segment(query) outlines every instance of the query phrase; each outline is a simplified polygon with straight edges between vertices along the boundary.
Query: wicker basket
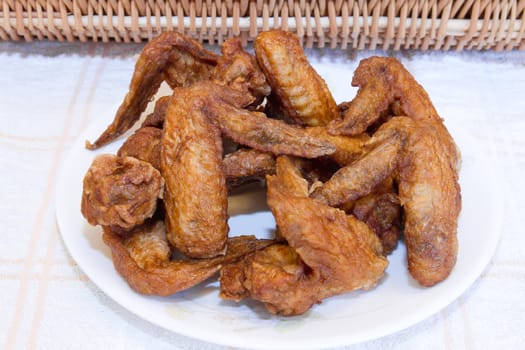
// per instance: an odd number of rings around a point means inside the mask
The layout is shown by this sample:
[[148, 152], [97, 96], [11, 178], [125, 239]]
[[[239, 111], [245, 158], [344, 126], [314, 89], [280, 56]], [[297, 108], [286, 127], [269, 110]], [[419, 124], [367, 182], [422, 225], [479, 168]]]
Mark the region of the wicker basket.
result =
[[186, 33], [203, 42], [216, 43], [233, 36], [240, 36], [245, 44], [253, 40], [259, 31], [278, 28], [295, 32], [302, 40], [306, 47], [354, 48], [359, 49], [437, 49], [444, 50], [457, 49], [500, 50], [525, 49], [525, 0], [370, 0], [194, 0], [167, 1], [163, 0], [107, 0], [103, 1], [87, 0], [1, 0], [0, 15], [0, 40], [33, 40], [138, 42], [146, 40], [165, 30], [175, 30]]

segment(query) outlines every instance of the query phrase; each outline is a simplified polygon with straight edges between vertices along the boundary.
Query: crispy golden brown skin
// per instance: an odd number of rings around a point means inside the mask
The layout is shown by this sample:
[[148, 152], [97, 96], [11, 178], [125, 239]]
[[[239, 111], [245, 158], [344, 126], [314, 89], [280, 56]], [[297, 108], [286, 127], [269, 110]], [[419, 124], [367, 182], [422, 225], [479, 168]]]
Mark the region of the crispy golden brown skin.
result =
[[[285, 315], [294, 315], [304, 313], [314, 304], [328, 297], [358, 289], [369, 289], [376, 285], [383, 274], [388, 263], [381, 253], [382, 247], [378, 239], [368, 226], [355, 218], [347, 215], [341, 210], [327, 206], [308, 198], [308, 185], [290, 158], [284, 156], [277, 159], [276, 175], [267, 177], [268, 195], [268, 204], [274, 216], [281, 235], [286, 239], [290, 248], [272, 246], [247, 258], [242, 271], [238, 265], [221, 276], [221, 285], [231, 280], [233, 285], [221, 287], [222, 296], [237, 300], [247, 294], [264, 303], [270, 312]], [[239, 287], [241, 284], [247, 290], [243, 292]]]
[[[332, 143], [326, 139], [309, 135], [302, 127], [287, 124], [283, 121], [267, 118], [264, 113], [250, 111], [242, 108], [251, 104], [256, 100], [251, 94], [212, 82], [200, 82], [184, 89], [175, 89], [173, 100], [180, 101], [184, 98], [192, 110], [197, 110], [208, 118], [214, 125], [218, 125], [222, 134], [243, 145], [265, 152], [269, 152], [276, 155], [287, 154], [308, 158], [313, 158], [334, 153], [336, 149]], [[175, 95], [184, 90], [186, 94], [182, 99]]]
[[[388, 130], [393, 131], [406, 140], [399, 157], [384, 157], [383, 166], [378, 166], [371, 177], [379, 180], [382, 176], [382, 170], [391, 162], [398, 162], [399, 197], [405, 211], [405, 237], [407, 246], [409, 269], [413, 277], [422, 285], [431, 286], [445, 279], [450, 273], [455, 263], [457, 254], [457, 222], [461, 206], [461, 199], [458, 177], [460, 154], [453, 140], [425, 91], [399, 62], [392, 58], [372, 57], [361, 62], [354, 75], [353, 84], [360, 87], [356, 97], [347, 108], [344, 119], [331, 122], [328, 127], [331, 133], [340, 134], [348, 134], [359, 133], [377, 121], [386, 108], [390, 108], [393, 115], [405, 115], [411, 119], [402, 118], [384, 123], [374, 135], [384, 133]], [[319, 189], [314, 195], [325, 200], [333, 195], [319, 195], [325, 190]], [[372, 159], [369, 164], [377, 163], [379, 156], [365, 155]], [[334, 186], [329, 192], [336, 193]], [[324, 189], [336, 184], [337, 180]]]
[[[367, 289], [375, 286], [387, 265], [386, 260], [381, 256], [382, 248], [380, 242], [371, 230], [363, 223], [352, 216], [348, 216], [341, 210], [324, 205], [308, 198], [306, 181], [301, 177], [297, 168], [293, 164], [289, 157], [281, 157], [277, 160], [276, 175], [267, 177], [268, 195], [267, 201], [282, 235], [287, 241], [298, 253], [306, 264], [313, 269], [319, 269], [321, 274], [328, 282], [324, 287], [339, 292], [363, 288]], [[333, 295], [328, 290], [328, 294], [323, 296]]]
[[254, 56], [245, 51], [239, 38], [232, 38], [227, 40], [222, 44], [221, 49], [222, 56], [218, 60], [211, 79], [215, 82], [221, 85], [226, 85], [232, 88], [240, 91], [244, 91], [250, 94], [254, 97], [256, 102], [260, 102], [266, 96], [270, 94], [271, 89], [266, 80], [265, 76], [259, 67]]
[[[134, 260], [138, 267], [143, 270], [148, 270], [153, 268], [160, 267], [171, 259], [172, 252], [166, 237], [165, 225], [162, 220], [157, 220], [155, 218], [135, 228], [124, 236], [120, 235], [117, 237], [128, 251], [130, 258]], [[103, 228], [103, 235], [109, 235], [113, 234], [110, 229]]]
[[239, 301], [248, 297], [263, 302], [270, 313], [288, 316], [303, 314], [315, 304], [320, 302], [320, 290], [322, 286], [319, 282], [319, 274], [312, 271], [303, 261], [293, 248], [285, 244], [276, 244], [251, 254], [236, 263], [227, 264], [220, 270], [220, 297], [227, 300]]
[[164, 80], [173, 88], [183, 86], [188, 86], [196, 82], [209, 79], [218, 58], [216, 54], [204, 49], [200, 43], [182, 34], [175, 32], [165, 32], [152, 40], [144, 47], [136, 64], [129, 90], [118, 110], [113, 121], [99, 137], [95, 142], [91, 143], [87, 141], [85, 146], [89, 149], [96, 149], [110, 142], [131, 128], [141, 115]]
[[[262, 302], [272, 314], [299, 315], [329, 296], [376, 286], [388, 265], [385, 257], [395, 246], [404, 225], [410, 274], [422, 285], [431, 286], [446, 278], [455, 264], [457, 252], [457, 220], [461, 206], [458, 178], [459, 152], [424, 90], [396, 59], [374, 57], [361, 62], [351, 83], [360, 88], [355, 99], [337, 106], [325, 83], [308, 62], [295, 35], [280, 31], [270, 31], [259, 36], [255, 44], [256, 58], [243, 50], [239, 39], [230, 39], [223, 44], [221, 57], [203, 49], [197, 42], [177, 33], [163, 34], [146, 46], [138, 61], [129, 91], [113, 122], [94, 144], [86, 143], [87, 148], [97, 148], [124, 133], [136, 122], [163, 80], [175, 90], [173, 95], [160, 98], [140, 129], [125, 142], [116, 156], [92, 165], [84, 181], [82, 213], [90, 223], [103, 225], [103, 239], [110, 248], [116, 269], [136, 292], [155, 295], [170, 295], [200, 283], [220, 270], [221, 298], [238, 301], [248, 297]], [[238, 184], [267, 176], [267, 201], [277, 224], [275, 241], [264, 241], [249, 237], [228, 239], [227, 190]], [[234, 142], [233, 152], [226, 146], [223, 150], [223, 143]], [[188, 257], [174, 259], [175, 251]]]
[[[267, 83], [264, 75], [258, 66], [254, 56], [251, 55], [242, 48], [240, 39], [236, 38], [231, 38], [224, 42], [221, 47], [222, 55], [218, 57], [216, 64], [208, 80], [219, 85], [225, 85], [236, 90], [249, 93], [253, 96], [254, 101], [258, 101], [269, 94], [271, 89]], [[169, 101], [170, 96], [163, 96], [157, 100], [154, 112], [147, 116], [142, 126], [152, 126], [161, 128]], [[183, 86], [188, 86], [195, 82], [206, 80], [205, 78], [179, 85]]]
[[164, 121], [167, 108], [170, 102], [171, 96], [161, 96], [155, 103], [154, 111], [148, 115], [147, 115], [142, 124], [141, 127], [153, 127], [162, 129]]
[[264, 179], [264, 176], [275, 173], [275, 158], [272, 154], [252, 149], [247, 149], [243, 148], [228, 154], [224, 157], [222, 165], [224, 174], [225, 174], [229, 189], [254, 180]]
[[309, 135], [304, 128], [295, 125], [291, 125], [279, 120], [269, 118], [263, 113], [250, 111], [236, 108], [226, 104], [214, 105], [207, 109], [209, 113], [215, 117], [223, 134], [243, 145], [251, 147], [260, 151], [273, 153], [275, 155], [291, 155], [308, 158], [315, 158], [321, 156], [333, 154], [336, 149], [333, 144], [326, 140]]
[[392, 176], [376, 187], [373, 192], [354, 201], [348, 202], [343, 205], [342, 209], [364, 222], [374, 231], [382, 243], [384, 256], [390, 254], [397, 245], [401, 235], [402, 227], [401, 217], [402, 211], [401, 205], [396, 190]]
[[353, 136], [335, 135], [331, 135], [325, 126], [321, 126], [319, 127], [309, 127], [305, 128], [306, 133], [321, 140], [324, 140], [331, 143], [335, 148], [335, 152], [327, 156], [336, 162], [341, 166], [347, 165], [361, 157], [364, 151], [365, 142], [369, 140], [370, 137], [365, 133]]
[[118, 150], [117, 155], [123, 157], [125, 156], [134, 157], [138, 159], [150, 163], [155, 168], [160, 171], [160, 151], [162, 130], [154, 127], [143, 127], [136, 130], [122, 145]]
[[172, 99], [167, 111], [161, 144], [161, 170], [166, 182], [165, 204], [166, 210], [167, 237], [171, 244], [187, 256], [200, 258], [217, 256], [223, 253], [228, 232], [227, 216], [227, 191], [224, 172], [222, 170], [222, 157], [223, 151], [221, 134], [212, 113], [216, 105], [228, 105], [238, 109], [253, 102], [253, 96], [243, 92], [209, 82], [200, 82], [189, 87], [175, 89]]
[[290, 32], [275, 30], [259, 33], [255, 41], [254, 48], [257, 60], [267, 79], [272, 89], [273, 101], [278, 102], [280, 109], [286, 118], [298, 124], [314, 126], [323, 125], [338, 117], [336, 104], [325, 82], [317, 73], [309, 63], [297, 37]]
[[157, 200], [163, 197], [164, 181], [159, 172], [150, 164], [131, 157], [123, 157], [107, 154], [96, 156], [83, 180], [83, 190], [81, 204], [81, 212], [88, 222], [93, 225], [99, 225], [110, 226], [124, 230], [128, 230], [142, 223], [153, 215], [157, 207]]
[[[457, 225], [461, 204], [461, 197], [455, 159], [449, 157], [447, 146], [441, 139], [442, 135], [437, 131], [434, 123], [416, 121], [407, 117], [394, 117], [380, 127], [371, 140], [371, 144], [377, 144], [374, 148], [358, 161], [342, 169], [330, 180], [313, 192], [312, 196], [326, 203], [337, 206], [347, 200], [352, 200], [367, 194], [363, 189], [372, 189], [395, 171], [399, 189], [399, 198], [405, 213], [404, 233], [407, 249], [409, 270], [412, 276], [423, 286], [431, 286], [445, 279], [450, 273], [455, 264], [457, 253]], [[393, 144], [398, 145], [398, 140], [403, 140], [394, 152], [389, 152]], [[386, 151], [378, 152], [382, 147], [386, 147]]]
[[242, 236], [229, 239], [227, 247], [226, 255], [208, 259], [187, 259], [175, 260], [171, 259], [171, 251], [165, 235], [165, 228], [162, 221], [152, 221], [137, 227], [126, 236], [118, 235], [108, 227], [104, 227], [103, 240], [111, 249], [113, 262], [117, 271], [136, 292], [147, 295], [167, 296], [192, 287], [214, 275], [224, 263], [233, 263], [244, 256], [251, 253], [257, 249], [261, 249], [274, 243], [268, 240], [258, 240], [252, 236]]
[[[264, 179], [265, 175], [275, 173], [275, 157], [270, 153], [263, 152], [256, 150], [243, 148], [228, 154], [223, 158], [222, 167], [229, 189], [253, 180], [259, 180]], [[127, 139], [119, 149], [117, 153], [118, 156], [130, 156], [149, 163], [154, 167], [160, 171], [161, 153], [161, 142], [162, 130], [154, 127], [142, 127]]]
[[229, 229], [227, 223], [227, 192], [225, 176], [222, 170], [222, 142], [219, 130], [201, 109], [204, 104], [222, 103], [217, 86], [212, 84], [197, 84], [190, 87], [176, 89], [166, 114], [161, 145], [161, 170], [166, 182], [165, 206], [166, 210], [167, 237], [171, 244], [187, 256], [200, 258], [217, 256], [223, 253]]
[[409, 270], [414, 278], [425, 286], [431, 286], [445, 279], [450, 273], [456, 262], [458, 245], [457, 238], [457, 230], [458, 218], [461, 208], [461, 197], [455, 159], [447, 157], [447, 145], [442, 142], [441, 135], [434, 125], [427, 123], [417, 123], [417, 126], [409, 134], [407, 149], [402, 165], [399, 170], [399, 197], [405, 212], [404, 236], [407, 247]]
[[361, 76], [356, 72], [352, 81], [352, 86], [360, 86], [355, 99], [338, 107], [343, 111], [343, 119], [337, 119], [330, 122], [328, 126], [330, 133], [337, 135], [354, 135], [363, 133], [370, 126], [379, 119], [383, 112], [387, 111], [390, 104], [395, 99], [394, 94], [388, 83], [388, 78], [381, 74], [370, 76], [366, 83], [360, 80]]
[[364, 144], [364, 154], [361, 158], [337, 171], [324, 185], [315, 189], [311, 196], [331, 206], [338, 207], [346, 202], [355, 200], [364, 196], [372, 192], [375, 187], [391, 176], [394, 171], [398, 168], [402, 157], [402, 152], [406, 143], [407, 135], [402, 131], [395, 127], [385, 127]]
[[434, 107], [427, 93], [423, 88], [405, 68], [399, 61], [394, 58], [374, 56], [361, 61], [354, 74], [352, 85], [359, 86], [358, 94], [350, 103], [352, 107], [347, 107], [344, 119], [332, 121], [328, 126], [330, 133], [351, 135], [359, 134], [363, 132], [381, 116], [381, 112], [390, 106], [393, 110], [393, 115], [400, 116], [407, 116], [420, 123], [432, 125], [438, 135], [438, 139], [447, 156], [457, 169], [460, 158], [459, 152], [453, 140]]

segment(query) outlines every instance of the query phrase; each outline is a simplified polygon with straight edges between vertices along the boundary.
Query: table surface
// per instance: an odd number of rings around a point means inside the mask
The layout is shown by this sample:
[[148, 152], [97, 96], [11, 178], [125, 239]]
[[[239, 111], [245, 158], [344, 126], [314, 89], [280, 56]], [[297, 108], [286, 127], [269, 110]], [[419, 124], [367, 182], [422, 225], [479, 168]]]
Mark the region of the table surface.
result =
[[[57, 176], [73, 142], [92, 120], [108, 113], [122, 98], [127, 90], [136, 55], [142, 46], [134, 44], [70, 43], [39, 42], [31, 43], [0, 42], [0, 186], [0, 225], [2, 232], [0, 243], [0, 331], [0, 348], [37, 348], [67, 349], [71, 348], [160, 349], [227, 349], [222, 346], [207, 343], [167, 331], [139, 318], [110, 299], [91, 282], [69, 255], [61, 239], [55, 217], [55, 196]], [[373, 53], [397, 56], [426, 89], [443, 117], [453, 112], [461, 124], [480, 145], [480, 152], [490, 158], [494, 168], [499, 169], [504, 216], [500, 241], [493, 259], [475, 283], [455, 301], [433, 316], [407, 329], [369, 342], [347, 347], [353, 349], [387, 349], [516, 348], [525, 348], [525, 249], [525, 203], [525, 193], [525, 52], [427, 52], [351, 52], [310, 50], [307, 54], [313, 59], [354, 62]]]

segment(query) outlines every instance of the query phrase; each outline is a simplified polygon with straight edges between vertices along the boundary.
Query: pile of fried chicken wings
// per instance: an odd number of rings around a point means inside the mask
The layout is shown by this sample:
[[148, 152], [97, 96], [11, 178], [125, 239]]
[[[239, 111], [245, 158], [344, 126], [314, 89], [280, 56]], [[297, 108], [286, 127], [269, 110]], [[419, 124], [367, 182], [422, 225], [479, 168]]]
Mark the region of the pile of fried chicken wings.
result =
[[[171, 295], [219, 274], [220, 298], [237, 301], [249, 298], [262, 302], [271, 314], [300, 315], [327, 297], [356, 290], [373, 288], [380, 282], [388, 263], [387, 258], [403, 236], [407, 249], [408, 271], [423, 286], [431, 286], [445, 279], [454, 267], [457, 254], [457, 228], [461, 199], [458, 177], [460, 154], [453, 140], [424, 90], [395, 58], [373, 57], [362, 60], [354, 73], [351, 84], [358, 87], [357, 95], [350, 101], [337, 104], [325, 82], [309, 63], [298, 40], [292, 33], [274, 30], [260, 33], [254, 44], [254, 54], [244, 51], [239, 39], [229, 39], [222, 44], [220, 55], [207, 50], [197, 42], [177, 32], [166, 32], [150, 41], [144, 48], [136, 64], [129, 90], [110, 125], [93, 143], [86, 142], [86, 148], [96, 149], [114, 141], [140, 122], [140, 127], [126, 139], [116, 154], [103, 154], [96, 157], [84, 177], [81, 210], [89, 224], [103, 226], [103, 240], [110, 247], [115, 268], [136, 292], [151, 295]], [[267, 203], [276, 221], [276, 236], [272, 239], [259, 239], [253, 236], [229, 237], [228, 214], [228, 197], [232, 189], [254, 181], [265, 183]], [[140, 117], [164, 81], [173, 89], [172, 95], [157, 99], [152, 114]]]

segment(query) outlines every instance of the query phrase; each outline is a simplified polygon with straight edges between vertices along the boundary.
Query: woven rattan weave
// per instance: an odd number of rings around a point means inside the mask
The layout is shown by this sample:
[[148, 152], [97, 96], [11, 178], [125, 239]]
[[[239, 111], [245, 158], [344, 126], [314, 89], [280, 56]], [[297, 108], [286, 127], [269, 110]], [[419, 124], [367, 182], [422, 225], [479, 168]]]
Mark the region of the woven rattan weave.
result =
[[300, 37], [306, 47], [317, 47], [371, 49], [420, 49], [460, 50], [464, 49], [495, 50], [525, 49], [525, 0], [370, 0], [295, 0], [185, 0], [179, 1], [149, 0], [108, 0], [104, 1], [86, 0], [1, 0], [0, 15], [0, 40], [32, 40], [141, 42], [166, 30], [176, 30], [186, 33], [203, 42], [216, 43], [233, 36], [240, 36], [244, 43], [251, 42], [260, 31], [277, 28], [293, 31]]

